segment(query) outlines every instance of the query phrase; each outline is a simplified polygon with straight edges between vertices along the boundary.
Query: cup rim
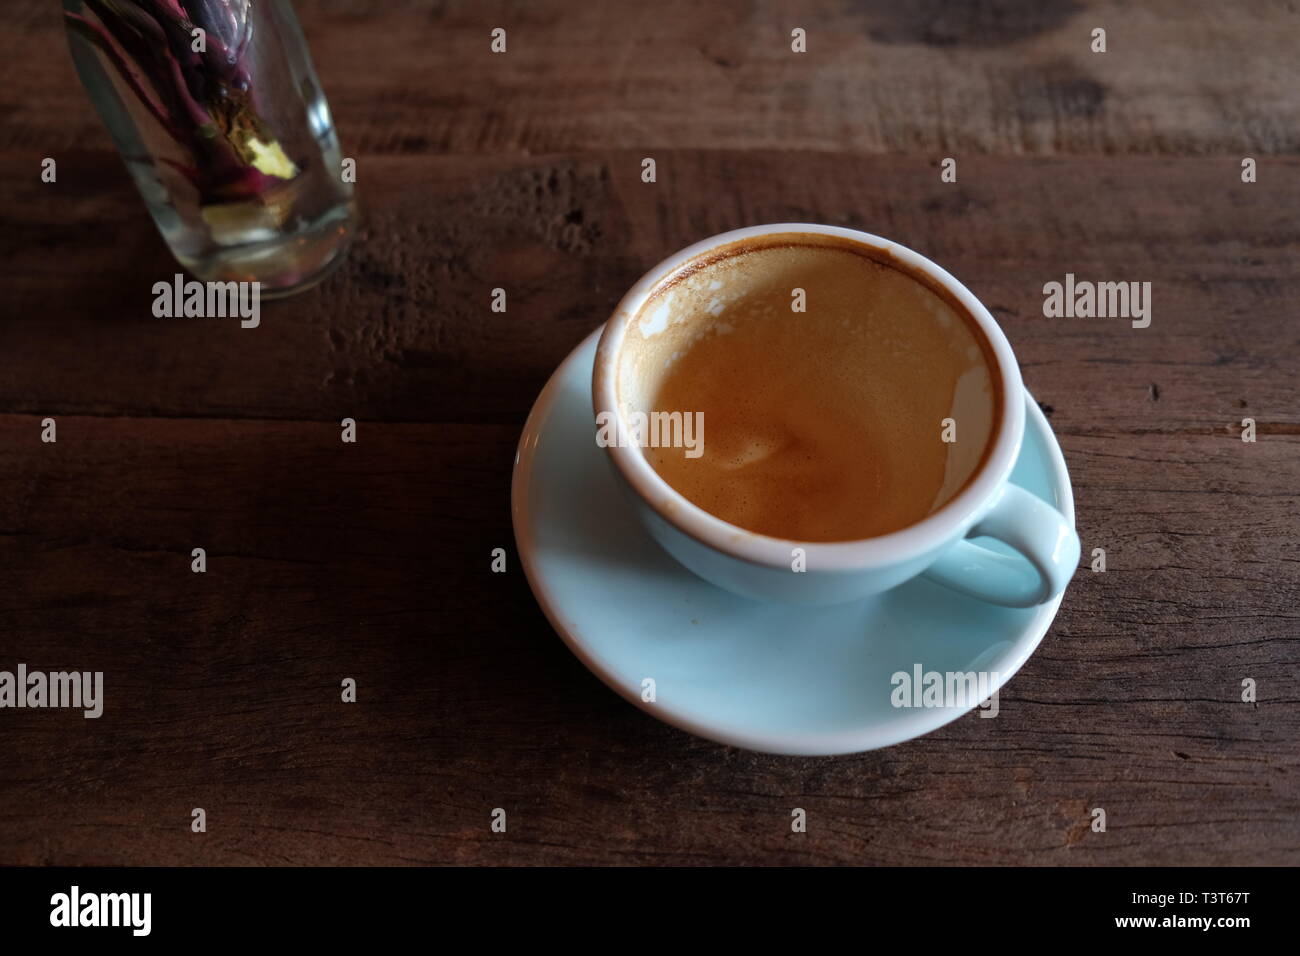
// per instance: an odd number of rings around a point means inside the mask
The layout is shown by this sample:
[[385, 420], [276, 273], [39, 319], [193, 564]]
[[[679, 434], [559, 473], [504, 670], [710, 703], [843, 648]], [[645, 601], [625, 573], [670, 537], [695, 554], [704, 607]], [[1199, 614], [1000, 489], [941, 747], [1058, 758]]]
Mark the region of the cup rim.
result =
[[666, 258], [643, 275], [621, 299], [601, 333], [594, 364], [592, 390], [594, 415], [613, 414], [621, 427], [625, 427], [617, 395], [618, 357], [631, 322], [657, 287], [691, 261], [730, 243], [784, 233], [830, 236], [856, 242], [893, 258], [905, 269], [922, 274], [949, 294], [975, 320], [991, 349], [1001, 383], [999, 428], [980, 466], [958, 494], [930, 514], [905, 528], [870, 538], [828, 542], [809, 542], [766, 535], [728, 523], [688, 500], [658, 474], [638, 447], [614, 443], [605, 446], [613, 464], [632, 489], [660, 519], [707, 547], [755, 565], [788, 569], [794, 548], [803, 549], [809, 570], [846, 571], [885, 567], [939, 549], [966, 530], [992, 504], [1013, 469], [1024, 434], [1023, 386], [1017, 362], [1003, 331], [980, 301], [951, 274], [921, 254], [883, 237], [850, 228], [807, 223], [773, 223], [732, 230], [701, 240]]

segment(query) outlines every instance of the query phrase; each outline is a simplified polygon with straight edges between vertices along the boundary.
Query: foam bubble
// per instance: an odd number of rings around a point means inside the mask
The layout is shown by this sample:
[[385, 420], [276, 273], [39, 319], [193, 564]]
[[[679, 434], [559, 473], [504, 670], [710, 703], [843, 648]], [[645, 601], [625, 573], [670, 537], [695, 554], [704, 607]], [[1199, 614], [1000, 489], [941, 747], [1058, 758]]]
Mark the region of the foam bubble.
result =
[[671, 292], [660, 301], [649, 315], [641, 321], [637, 323], [643, 338], [649, 338], [663, 332], [668, 326], [669, 320], [672, 315], [672, 307], [676, 292]]

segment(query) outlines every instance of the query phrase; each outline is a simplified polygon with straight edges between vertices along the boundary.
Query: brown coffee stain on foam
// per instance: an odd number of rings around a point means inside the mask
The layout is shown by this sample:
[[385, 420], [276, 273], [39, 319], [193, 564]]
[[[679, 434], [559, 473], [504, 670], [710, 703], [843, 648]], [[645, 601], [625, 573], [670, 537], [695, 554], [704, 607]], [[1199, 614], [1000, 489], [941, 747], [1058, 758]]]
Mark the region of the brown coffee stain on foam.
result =
[[[628, 354], [620, 357], [619, 375], [625, 365], [636, 367], [637, 372], [645, 372], [645, 356], [635, 353], [663, 349], [654, 343], [638, 345], [653, 336], [634, 335], [658, 302], [702, 271], [719, 265], [727, 260], [768, 250], [822, 248], [849, 252], [900, 272], [923, 286], [949, 306], [969, 328], [991, 369], [997, 367], [996, 356], [991, 344], [967, 309], [950, 290], [927, 275], [915, 272], [893, 253], [893, 243], [880, 247], [844, 237], [819, 233], [791, 232], [766, 234], [733, 241], [719, 246], [685, 263], [659, 280], [627, 326], [625, 348]], [[1002, 408], [1002, 384], [999, 376], [994, 376], [995, 399], [994, 406], [999, 417], [994, 423], [994, 432], [999, 425]], [[698, 312], [705, 303], [704, 296], [697, 295], [685, 308], [677, 306], [677, 312]], [[620, 387], [617, 394], [624, 400], [628, 400]], [[688, 341], [676, 343], [688, 345], [695, 339], [692, 335]], [[621, 386], [621, 376], [615, 386]]]
[[[631, 325], [619, 366], [642, 393], [621, 396], [636, 409], [704, 416], [703, 456], [691, 460], [678, 448], [646, 449], [646, 459], [667, 482], [694, 504], [748, 533], [795, 541], [820, 542], [874, 537], [907, 527], [924, 517], [960, 491], [986, 460], [994, 429], [971, 433], [971, 419], [992, 423], [998, 417], [1000, 394], [987, 343], [971, 319], [885, 251], [833, 236], [778, 234], [729, 244], [687, 264], [659, 284]], [[976, 393], [987, 408], [970, 408], [963, 420], [975, 452], [951, 485], [944, 483], [954, 447], [940, 440], [941, 421], [951, 413], [954, 393], [963, 373], [983, 371], [983, 388]], [[793, 288], [806, 290], [807, 312], [791, 311]]]

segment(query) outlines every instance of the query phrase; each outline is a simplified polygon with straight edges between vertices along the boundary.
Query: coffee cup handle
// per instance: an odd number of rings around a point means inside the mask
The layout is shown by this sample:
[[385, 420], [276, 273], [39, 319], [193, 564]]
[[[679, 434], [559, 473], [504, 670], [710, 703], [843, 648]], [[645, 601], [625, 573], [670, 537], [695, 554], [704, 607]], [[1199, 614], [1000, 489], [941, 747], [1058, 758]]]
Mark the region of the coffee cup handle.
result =
[[1019, 557], [1008, 556], [965, 540], [957, 542], [924, 572], [923, 576], [964, 594], [998, 605], [1021, 608], [1033, 607], [1051, 600], [1063, 591], [1077, 569], [1080, 555], [1080, 541], [1070, 522], [1052, 506], [1017, 485], [1007, 483], [990, 510], [971, 527], [967, 538], [986, 536], [999, 540], [1020, 553]]

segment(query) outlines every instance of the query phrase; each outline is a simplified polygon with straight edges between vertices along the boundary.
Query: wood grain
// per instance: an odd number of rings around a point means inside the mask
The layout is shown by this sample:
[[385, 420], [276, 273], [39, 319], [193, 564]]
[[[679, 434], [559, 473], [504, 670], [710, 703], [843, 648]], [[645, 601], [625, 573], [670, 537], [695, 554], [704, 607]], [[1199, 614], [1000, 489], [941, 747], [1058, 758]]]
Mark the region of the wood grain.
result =
[[[663, 153], [656, 184], [642, 183], [636, 153], [612, 153], [565, 157], [382, 157], [360, 167], [358, 177], [367, 224], [342, 273], [318, 289], [283, 303], [267, 303], [258, 330], [219, 320], [160, 320], [152, 317], [152, 285], [177, 271], [125, 177], [105, 154], [69, 153], [57, 185], [21, 175], [22, 157], [0, 151], [0, 172], [13, 195], [7, 228], [0, 232], [0, 272], [13, 312], [0, 329], [0, 353], [22, 357], [0, 379], [1, 407], [28, 413], [200, 415], [222, 417], [520, 422], [545, 378], [572, 346], [607, 318], [626, 288], [657, 261], [704, 236], [765, 221], [814, 221], [852, 226], [894, 238], [946, 266], [985, 302], [1009, 334], [1035, 396], [1057, 409], [1057, 427], [1226, 433], [1249, 413], [1265, 432], [1295, 426], [1294, 382], [1300, 371], [1300, 333], [1293, 304], [1300, 295], [1293, 211], [1300, 206], [1300, 160], [1264, 162], [1258, 183], [1244, 184], [1232, 159], [971, 159], [958, 165], [958, 183], [940, 183], [937, 165], [924, 158], [710, 152]], [[1121, 319], [1044, 318], [1043, 285], [1069, 273], [1085, 278], [1152, 282], [1153, 322], [1142, 330]], [[490, 312], [492, 289], [507, 290], [507, 313]]]
[[[439, 2], [432, 0], [297, 0], [296, 6], [347, 149], [358, 155], [402, 153], [562, 153], [600, 149], [792, 149], [821, 151], [1020, 154], [1123, 153], [1270, 155], [1296, 151], [1300, 141], [1300, 103], [1294, 95], [1296, 38], [1300, 33], [1300, 8], [1291, 0], [1236, 4], [1180, 0], [1081, 2], [1074, 0], [975, 0], [968, 2], [873, 0], [694, 0], [577, 2], [570, 0]], [[39, 0], [10, 0], [0, 44], [0, 147], [20, 146], [53, 156], [101, 135], [98, 123], [70, 74], [57, 5]], [[792, 53], [790, 33], [797, 26], [807, 31], [807, 54]], [[490, 31], [507, 29], [507, 53], [490, 52]], [[1091, 52], [1092, 29], [1107, 30], [1107, 53]]]
[[[961, 15], [929, 5], [807, 3], [812, 67], [787, 59], [785, 16], [769, 3], [618, 8], [614, 5], [309, 2], [299, 5], [346, 141], [356, 146], [365, 228], [345, 267], [316, 290], [264, 308], [262, 325], [151, 316], [151, 285], [176, 271], [72, 75], [52, 7], [22, 0], [0, 45], [0, 667], [103, 670], [110, 697], [98, 722], [67, 712], [0, 711], [0, 864], [675, 863], [1295, 864], [1300, 861], [1300, 330], [1295, 217], [1300, 191], [1296, 105], [1286, 76], [1295, 9], [1170, 6], [973, 4]], [[658, 723], [613, 695], [566, 650], [537, 609], [514, 552], [507, 493], [518, 430], [544, 380], [645, 269], [685, 244], [731, 227], [781, 219], [849, 224], [898, 239], [948, 267], [996, 313], [1058, 434], [1071, 471], [1084, 553], [1106, 549], [1106, 574], [1081, 569], [1044, 644], [1003, 692], [997, 720], [968, 716], [918, 741], [851, 758], [785, 759], [715, 746]], [[1153, 323], [1043, 317], [1042, 285], [1065, 276], [1153, 283]], [[1110, 31], [1104, 71], [1085, 52], [1088, 24], [1103, 17]], [[511, 54], [490, 61], [485, 30], [509, 25]], [[1259, 182], [1239, 181], [1244, 149], [1259, 150]], [[940, 183], [937, 162], [958, 155], [958, 183]], [[58, 156], [58, 183], [39, 183], [43, 155]], [[492, 807], [509, 810], [509, 834], [488, 831]], [[358, 444], [339, 442], [341, 417], [358, 419]], [[809, 833], [789, 833], [793, 806], [809, 811]], [[207, 548], [209, 572], [190, 573], [190, 548]], [[640, 158], [657, 157], [658, 183], [640, 182]], [[191, 808], [207, 809], [209, 833], [189, 832]], [[358, 680], [358, 704], [339, 703], [342, 678]], [[508, 549], [509, 573], [490, 573], [494, 547]], [[39, 441], [44, 417], [58, 419], [58, 443]], [[492, 288], [508, 290], [506, 314], [489, 311]], [[1258, 442], [1238, 439], [1243, 417], [1258, 421]], [[1259, 682], [1258, 703], [1239, 701], [1245, 677]], [[1107, 833], [1089, 829], [1096, 806], [1107, 809]]]

